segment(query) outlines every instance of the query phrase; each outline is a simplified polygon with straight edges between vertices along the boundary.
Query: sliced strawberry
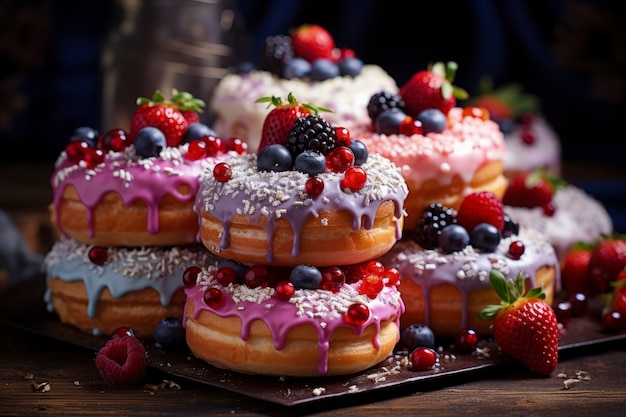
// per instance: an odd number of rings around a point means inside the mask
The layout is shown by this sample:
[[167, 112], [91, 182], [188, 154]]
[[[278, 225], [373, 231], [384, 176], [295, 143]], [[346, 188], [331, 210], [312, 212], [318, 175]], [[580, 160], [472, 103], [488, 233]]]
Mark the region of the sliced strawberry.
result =
[[292, 40], [292, 47], [295, 55], [306, 60], [311, 63], [317, 59], [325, 59], [334, 60], [334, 55], [335, 41], [331, 34], [322, 26], [313, 24], [303, 24], [293, 30], [291, 34]]
[[138, 106], [131, 118], [129, 136], [132, 142], [137, 134], [142, 128], [149, 126], [155, 127], [161, 130], [166, 138], [167, 146], [177, 146], [182, 142], [183, 136], [191, 123], [195, 123], [200, 120], [198, 114], [205, 105], [204, 101], [194, 98], [189, 92], [179, 92], [173, 89], [172, 99], [168, 100], [157, 90], [151, 99], [141, 97], [137, 99]]
[[446, 116], [450, 109], [456, 105], [456, 99], [464, 99], [468, 97], [467, 91], [452, 85], [456, 71], [458, 67], [456, 63], [452, 62], [445, 64], [441, 62], [437, 62], [426, 70], [415, 73], [401, 88], [397, 94], [406, 102], [404, 109], [408, 115], [415, 117], [423, 110], [433, 108], [441, 110]]
[[488, 305], [480, 312], [479, 317], [486, 320], [494, 320], [493, 335], [495, 340], [503, 351], [514, 359], [520, 362], [534, 372], [543, 375], [549, 375], [555, 370], [558, 363], [558, 340], [559, 334], [557, 318], [555, 313], [551, 306], [544, 301], [545, 295], [540, 287], [532, 289], [524, 295], [524, 276], [520, 273], [515, 280], [506, 280], [503, 274], [496, 270], [491, 270], [490, 281], [493, 289], [502, 301], [499, 305]]
[[285, 144], [289, 132], [293, 127], [296, 120], [311, 114], [317, 114], [321, 111], [331, 111], [322, 107], [318, 107], [310, 103], [304, 104], [300, 103], [290, 92], [287, 98], [287, 103], [284, 103], [281, 98], [273, 96], [261, 98], [256, 101], [260, 103], [267, 102], [271, 106], [275, 106], [266, 117], [264, 121], [258, 152], [267, 146], [274, 144]]

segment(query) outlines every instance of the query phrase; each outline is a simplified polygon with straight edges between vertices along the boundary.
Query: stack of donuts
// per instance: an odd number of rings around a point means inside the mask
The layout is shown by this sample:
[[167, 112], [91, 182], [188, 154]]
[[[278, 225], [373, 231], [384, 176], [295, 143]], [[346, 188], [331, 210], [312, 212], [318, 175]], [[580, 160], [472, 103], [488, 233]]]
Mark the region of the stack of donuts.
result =
[[392, 353], [399, 336], [399, 320], [404, 308], [397, 288], [398, 272], [377, 261], [401, 238], [404, 215], [402, 206], [409, 192], [399, 170], [389, 159], [370, 154], [344, 130], [331, 125], [316, 113], [300, 117], [300, 123], [315, 122], [331, 133], [322, 140], [326, 145], [323, 151], [314, 147], [321, 142], [316, 134], [300, 137], [301, 148], [289, 150], [286, 135], [260, 151], [218, 163], [211, 172], [205, 171], [195, 204], [199, 220], [201, 241], [219, 260], [217, 264], [191, 267], [183, 274], [187, 299], [184, 322], [187, 344], [194, 355], [217, 367], [253, 374], [285, 376], [309, 376], [349, 374], [364, 370], [381, 362]]
[[211, 255], [198, 243], [198, 222], [193, 207], [202, 172], [227, 156], [245, 152], [245, 147], [237, 141], [224, 141], [212, 135], [211, 129], [199, 121], [198, 111], [202, 102], [185, 93], [173, 91], [172, 100], [166, 100], [157, 92], [151, 100], [144, 99], [133, 116], [130, 130], [112, 129], [103, 134], [92, 128], [82, 127], [76, 130], [56, 161], [51, 180], [54, 201], [50, 204], [51, 217], [60, 237], [46, 257], [47, 288], [45, 296], [49, 311], [57, 313], [61, 321], [88, 333], [109, 335], [121, 327], [130, 327], [139, 338], [153, 338], [154, 327], [166, 317], [182, 317], [185, 297], [180, 276], [189, 265], [210, 261]]

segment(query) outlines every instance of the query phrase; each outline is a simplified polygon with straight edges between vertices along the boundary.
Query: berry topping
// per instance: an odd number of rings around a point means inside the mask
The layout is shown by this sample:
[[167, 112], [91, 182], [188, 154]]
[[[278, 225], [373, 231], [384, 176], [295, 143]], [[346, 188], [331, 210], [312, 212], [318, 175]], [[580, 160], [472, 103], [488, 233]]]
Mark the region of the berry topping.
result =
[[504, 228], [504, 217], [503, 204], [494, 193], [487, 191], [482, 191], [467, 195], [462, 201], [458, 210], [457, 219], [458, 223], [467, 229], [471, 233], [475, 226], [480, 223], [487, 223], [493, 225], [500, 233]]
[[480, 223], [474, 227], [470, 235], [470, 242], [473, 247], [487, 252], [493, 252], [497, 247], [501, 240], [501, 235], [497, 228], [491, 224], [487, 223]]
[[295, 157], [306, 150], [314, 150], [326, 155], [332, 151], [335, 147], [337, 138], [335, 128], [325, 120], [316, 114], [310, 114], [295, 121], [292, 128], [287, 135], [287, 141], [286, 145], [293, 157]]
[[96, 366], [103, 379], [113, 386], [128, 386], [137, 384], [145, 372], [146, 364], [145, 350], [143, 345], [137, 338], [130, 336], [124, 336], [111, 339], [98, 351], [95, 361]]
[[191, 266], [187, 268], [186, 268], [182, 276], [183, 285], [188, 288], [194, 287], [196, 284], [198, 275], [201, 271], [201, 268], [197, 266]]
[[96, 129], [86, 126], [76, 128], [69, 140], [70, 142], [83, 141], [88, 143], [89, 147], [93, 148], [97, 147], [100, 134]]
[[340, 268], [336, 267], [327, 267], [322, 269], [321, 273], [322, 275], [322, 279], [320, 285], [321, 289], [333, 292], [338, 292], [345, 282], [346, 278], [344, 272]]
[[317, 177], [312, 177], [314, 178], [309, 178], [305, 184], [305, 190], [308, 195], [314, 198], [322, 194], [324, 188], [324, 184], [323, 180]]
[[412, 118], [399, 108], [390, 108], [392, 109], [385, 110], [377, 117], [374, 123], [374, 128], [377, 133], [387, 135], [391, 135], [400, 133], [401, 127], [412, 123]]
[[185, 343], [185, 330], [182, 324], [182, 320], [177, 317], [166, 317], [157, 324], [154, 330], [154, 336], [156, 345], [164, 349], [174, 349], [183, 346]]
[[284, 280], [278, 282], [275, 287], [275, 291], [276, 297], [281, 300], [286, 301], [290, 299], [294, 294], [296, 289], [294, 285], [290, 281]]
[[108, 250], [106, 247], [98, 246], [93, 246], [88, 253], [88, 257], [91, 262], [96, 265], [103, 265], [108, 259]]
[[211, 287], [206, 290], [203, 296], [203, 300], [209, 307], [214, 308], [218, 308], [223, 304], [225, 300], [225, 296], [221, 290], [217, 288]]
[[476, 347], [479, 341], [479, 337], [475, 330], [467, 328], [463, 328], [458, 331], [455, 335], [455, 345], [456, 349], [462, 352], [469, 352], [473, 351]]
[[367, 162], [368, 156], [369, 158], [369, 153], [366, 145], [362, 141], [358, 140], [351, 140], [348, 146], [352, 152], [354, 156], [354, 165], [360, 166]]
[[294, 56], [291, 37], [283, 34], [270, 36], [265, 38], [263, 47], [261, 48], [259, 60], [259, 68], [278, 76], [282, 75], [284, 70], [285, 64], [291, 60]]
[[220, 283], [220, 285], [227, 286], [232, 283], [235, 283], [237, 279], [237, 272], [233, 268], [227, 267], [221, 267], [215, 272], [215, 277], [216, 281]]
[[261, 171], [266, 171], [281, 172], [290, 170], [294, 165], [294, 160], [291, 153], [289, 151], [283, 144], [273, 144], [267, 146], [260, 150], [257, 156], [257, 168]]
[[349, 306], [344, 316], [344, 319], [347, 323], [355, 325], [360, 325], [364, 323], [368, 320], [370, 314], [370, 310], [366, 305], [359, 303], [354, 303]]
[[437, 353], [433, 349], [426, 347], [419, 347], [412, 351], [409, 358], [411, 364], [410, 369], [417, 371], [424, 371], [431, 370], [437, 361]]
[[348, 189], [354, 192], [360, 190], [365, 184], [367, 180], [367, 174], [363, 168], [359, 166], [352, 166], [346, 170], [344, 179], [341, 180], [341, 185], [342, 189]]
[[323, 81], [329, 79], [334, 78], [340, 75], [340, 68], [332, 61], [328, 59], [323, 59], [322, 58], [314, 60], [311, 66], [311, 70], [309, 75], [312, 81]]
[[120, 129], [113, 129], [106, 132], [102, 137], [102, 145], [104, 150], [109, 150], [117, 152], [120, 152], [130, 145], [130, 140], [127, 134], [124, 130]]
[[294, 164], [295, 169], [300, 172], [306, 173], [310, 176], [314, 176], [323, 173], [326, 169], [326, 164], [327, 162], [326, 157], [317, 151], [305, 151], [296, 156]]
[[243, 279], [244, 284], [250, 288], [264, 288], [270, 285], [270, 273], [267, 267], [260, 265], [251, 265], [245, 273]]
[[382, 291], [384, 287], [384, 283], [382, 278], [378, 275], [374, 274], [369, 274], [364, 277], [361, 282], [359, 289], [359, 293], [367, 296], [373, 299]]
[[508, 254], [509, 257], [516, 260], [521, 258], [525, 251], [525, 247], [522, 241], [512, 241], [509, 247]]
[[463, 250], [470, 242], [470, 236], [465, 228], [457, 224], [451, 224], [444, 227], [438, 237], [438, 245], [444, 253], [448, 254], [454, 252]]
[[446, 128], [447, 124], [447, 118], [444, 113], [437, 109], [425, 109], [420, 112], [414, 119], [421, 123], [421, 127], [423, 134], [434, 133], [441, 133]]
[[456, 98], [465, 99], [468, 95], [466, 91], [452, 85], [458, 66], [455, 62], [449, 62], [445, 64], [441, 62], [437, 62], [426, 70], [415, 73], [400, 89], [398, 95], [406, 102], [404, 107], [406, 114], [415, 117], [423, 110], [433, 108], [440, 110], [446, 116], [450, 109], [456, 105]]
[[432, 330], [427, 325], [416, 323], [414, 323], [402, 330], [400, 338], [400, 345], [409, 351], [412, 351], [419, 347], [423, 347], [434, 348], [435, 344], [435, 336]]
[[444, 228], [449, 225], [457, 223], [457, 212], [453, 209], [444, 206], [440, 203], [432, 203], [422, 212], [416, 226], [414, 233], [414, 239], [419, 245], [426, 249], [433, 249], [437, 247], [439, 236]]
[[296, 289], [315, 289], [319, 287], [322, 281], [322, 274], [319, 269], [313, 266], [302, 264], [304, 265], [299, 265], [293, 268], [290, 275], [290, 282], [294, 285]]
[[232, 176], [232, 170], [229, 164], [225, 162], [219, 162], [214, 166], [213, 170], [213, 174], [216, 180], [220, 182], [225, 182], [229, 180]]
[[131, 328], [127, 327], [120, 327], [116, 329], [115, 329], [113, 333], [111, 335], [111, 339], [114, 339], [127, 336], [135, 337], [135, 333], [134, 332]]
[[137, 155], [143, 158], [157, 157], [166, 146], [166, 138], [161, 130], [155, 127], [147, 126], [138, 131], [135, 136], [134, 141], [135, 151]]
[[355, 164], [355, 156], [350, 147], [341, 146], [336, 148], [326, 156], [326, 160], [325, 164], [328, 169], [333, 172], [345, 172], [349, 168]]
[[554, 208], [552, 201], [554, 193], [565, 185], [563, 181], [551, 175], [544, 169], [539, 168], [529, 173], [522, 173], [515, 176], [508, 185], [502, 200], [503, 204], [516, 207], [524, 207], [531, 208], [540, 206], [546, 215], [551, 216], [554, 212]]
[[311, 63], [319, 59], [332, 60], [335, 46], [335, 42], [331, 34], [323, 26], [312, 24], [303, 24], [293, 30], [291, 34], [293, 50], [295, 55], [304, 59]]
[[601, 240], [592, 252], [588, 267], [588, 284], [592, 293], [603, 293], [609, 291], [612, 282], [616, 281], [619, 274], [626, 266], [626, 240], [616, 237], [608, 237]]
[[367, 108], [368, 114], [372, 122], [375, 122], [384, 111], [395, 108], [404, 112], [404, 101], [397, 94], [393, 94], [385, 91], [381, 91], [372, 95], [368, 103]]

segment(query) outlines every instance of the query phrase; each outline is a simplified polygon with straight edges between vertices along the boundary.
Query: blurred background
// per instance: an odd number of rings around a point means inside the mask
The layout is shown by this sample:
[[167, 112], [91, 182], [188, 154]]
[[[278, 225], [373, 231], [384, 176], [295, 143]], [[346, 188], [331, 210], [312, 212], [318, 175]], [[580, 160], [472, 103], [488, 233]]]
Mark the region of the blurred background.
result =
[[[626, 20], [620, 0], [477, 0], [444, 2], [392, 0], [297, 1], [291, 0], [0, 0], [0, 164], [39, 163], [50, 167], [76, 126], [93, 126], [101, 131], [123, 126], [134, 109], [136, 96], [150, 96], [157, 88], [169, 92], [172, 87], [188, 91], [207, 101], [216, 82], [238, 63], [255, 58], [266, 36], [284, 33], [301, 23], [318, 23], [330, 30], [338, 46], [351, 47], [364, 62], [381, 65], [401, 85], [415, 72], [425, 68], [429, 62], [453, 60], [460, 64], [455, 83], [475, 95], [480, 78], [489, 74], [497, 86], [517, 81], [542, 101], [542, 112], [563, 141], [564, 177], [592, 194], [606, 205], [620, 231], [626, 231], [626, 135], [622, 129], [626, 114]], [[211, 114], [203, 114], [204, 121], [210, 123]]]

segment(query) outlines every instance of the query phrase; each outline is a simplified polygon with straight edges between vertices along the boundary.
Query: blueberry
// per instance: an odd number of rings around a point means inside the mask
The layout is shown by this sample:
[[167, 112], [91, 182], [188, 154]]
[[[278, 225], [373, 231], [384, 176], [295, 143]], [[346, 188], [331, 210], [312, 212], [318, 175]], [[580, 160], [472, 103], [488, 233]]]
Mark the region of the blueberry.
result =
[[352, 151], [355, 157], [354, 165], [358, 166], [363, 165], [367, 161], [368, 157], [368, 151], [367, 147], [363, 142], [359, 140], [353, 139], [348, 146]]
[[205, 136], [211, 136], [218, 137], [215, 131], [205, 124], [201, 123], [194, 123], [189, 125], [187, 129], [184, 134], [182, 143], [187, 143], [201, 138]]
[[181, 346], [185, 344], [185, 330], [182, 324], [182, 320], [180, 318], [172, 317], [166, 317], [158, 323], [154, 330], [154, 337], [157, 345], [164, 349], [173, 349]]
[[390, 135], [399, 133], [400, 125], [407, 115], [401, 110], [397, 108], [392, 108], [382, 112], [377, 118], [375, 122], [375, 131], [381, 134]]
[[471, 233], [470, 240], [471, 244], [476, 248], [489, 252], [493, 252], [501, 241], [501, 235], [498, 229], [494, 226], [488, 223], [480, 223], [474, 227]]
[[322, 280], [322, 275], [319, 269], [313, 266], [309, 265], [302, 264], [297, 266], [292, 269], [290, 276], [290, 282], [294, 285], [296, 289], [316, 289], [320, 284]]
[[241, 75], [250, 73], [251, 71], [255, 69], [255, 66], [253, 62], [249, 61], [245, 61], [236, 65], [234, 70], [236, 74], [237, 74]]
[[166, 140], [165, 136], [160, 129], [153, 127], [143, 127], [137, 134], [134, 140], [135, 151], [137, 155], [143, 158], [146, 158], [158, 156], [162, 150], [166, 147]]
[[516, 122], [512, 119], [509, 118], [505, 119], [494, 119], [494, 120], [498, 125], [503, 134], [510, 134], [514, 131], [516, 126]]
[[284, 145], [278, 144], [272, 144], [259, 151], [257, 158], [257, 166], [260, 171], [268, 171], [281, 172], [289, 170], [293, 167], [294, 162], [290, 152]]
[[502, 237], [508, 237], [512, 235], [517, 235], [519, 232], [519, 224], [507, 214], [505, 212], [504, 217], [504, 228], [502, 232]]
[[309, 150], [301, 153], [296, 156], [294, 165], [296, 170], [303, 173], [307, 174], [312, 177], [316, 175], [320, 174], [324, 172], [326, 168], [326, 157], [319, 152]]
[[443, 112], [438, 109], [432, 108], [423, 110], [416, 116], [416, 120], [418, 120], [422, 123], [423, 129], [425, 134], [433, 132], [435, 133], [439, 133], [443, 131], [447, 125], [447, 119]]
[[433, 331], [427, 326], [423, 324], [413, 323], [406, 328], [401, 332], [400, 345], [405, 348], [411, 351], [419, 347], [423, 347], [434, 348], [435, 342], [435, 337]]
[[99, 132], [95, 129], [90, 127], [82, 126], [84, 127], [79, 127], [75, 129], [75, 130], [70, 138], [70, 142], [79, 141], [84, 141], [88, 143], [91, 148], [96, 148], [98, 143]]
[[294, 58], [286, 63], [283, 69], [283, 77], [287, 79], [299, 78], [303, 78], [309, 75], [312, 69], [312, 65], [304, 59], [300, 58]]
[[469, 234], [465, 228], [457, 224], [451, 224], [444, 227], [441, 232], [438, 238], [438, 244], [442, 251], [447, 254], [462, 250], [469, 244], [470, 240]]
[[322, 81], [333, 78], [337, 77], [340, 73], [338, 65], [329, 60], [325, 59], [317, 59], [312, 63], [310, 75], [311, 79], [315, 81]]
[[339, 66], [340, 74], [346, 76], [350, 76], [355, 77], [360, 74], [363, 67], [363, 61], [355, 57], [350, 57], [352, 58], [347, 58], [340, 61], [338, 65]]

